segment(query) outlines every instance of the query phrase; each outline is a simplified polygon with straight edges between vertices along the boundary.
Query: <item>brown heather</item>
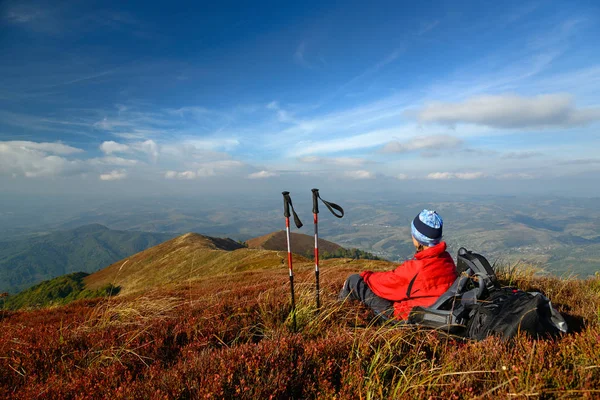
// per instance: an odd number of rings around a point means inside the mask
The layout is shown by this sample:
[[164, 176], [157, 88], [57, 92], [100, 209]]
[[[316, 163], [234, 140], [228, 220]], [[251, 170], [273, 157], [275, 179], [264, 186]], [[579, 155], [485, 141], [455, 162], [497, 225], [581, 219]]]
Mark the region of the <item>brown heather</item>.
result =
[[532, 271], [510, 268], [499, 273], [504, 283], [545, 292], [575, 331], [556, 340], [535, 340], [522, 336], [507, 344], [493, 337], [481, 342], [466, 342], [432, 331], [371, 324], [369, 311], [356, 304], [338, 304], [336, 295], [347, 274], [365, 269], [388, 269], [393, 265], [380, 261], [333, 259], [321, 263], [323, 309], [318, 314], [314, 308], [314, 275], [312, 263], [300, 257], [295, 260], [298, 332], [291, 332], [287, 267], [283, 252], [238, 248], [230, 242], [218, 243], [204, 236], [188, 234], [133, 256], [88, 277], [88, 286], [113, 283], [123, 288], [118, 296], [93, 300], [85, 300], [56, 308], [2, 313], [0, 317], [0, 398], [31, 399], [81, 399], [128, 398], [150, 399], [227, 398], [258, 399], [277, 398], [395, 399], [600, 398], [600, 277], [583, 280], [572, 278], [537, 277]]

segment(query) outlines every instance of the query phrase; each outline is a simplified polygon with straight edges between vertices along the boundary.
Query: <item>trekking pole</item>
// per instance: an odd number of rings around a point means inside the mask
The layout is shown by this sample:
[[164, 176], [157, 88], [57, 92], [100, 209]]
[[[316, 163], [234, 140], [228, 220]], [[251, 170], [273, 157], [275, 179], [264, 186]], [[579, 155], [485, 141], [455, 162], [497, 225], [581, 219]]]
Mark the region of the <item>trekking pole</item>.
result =
[[[316, 301], [317, 311], [321, 310], [320, 309], [320, 293], [319, 270], [319, 263], [318, 240], [318, 215], [319, 211], [318, 206], [318, 200], [320, 199], [327, 207], [332, 214], [338, 218], [342, 218], [344, 214], [343, 209], [339, 205], [332, 203], [326, 201], [321, 198], [319, 194], [319, 189], [313, 188], [312, 191], [313, 205], [315, 249], [314, 251], [315, 265], [316, 291]], [[337, 214], [334, 209], [341, 213]]]
[[288, 191], [282, 192], [284, 203], [284, 213], [286, 224], [287, 247], [288, 251], [288, 260], [289, 274], [291, 293], [291, 299], [293, 322], [293, 331], [296, 332], [296, 323], [295, 302], [293, 273], [292, 258], [291, 248], [290, 231], [290, 223], [289, 219], [290, 215], [290, 206], [292, 211], [294, 219], [295, 224], [297, 228], [301, 228], [302, 224], [295, 211]]

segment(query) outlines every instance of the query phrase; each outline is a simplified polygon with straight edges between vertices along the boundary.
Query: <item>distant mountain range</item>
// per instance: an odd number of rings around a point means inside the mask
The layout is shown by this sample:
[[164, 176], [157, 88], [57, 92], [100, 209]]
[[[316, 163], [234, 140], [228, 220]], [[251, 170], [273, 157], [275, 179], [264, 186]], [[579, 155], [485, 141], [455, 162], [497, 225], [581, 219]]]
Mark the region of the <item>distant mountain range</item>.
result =
[[176, 234], [162, 233], [154, 233], [112, 230], [102, 225], [92, 224], [73, 229], [55, 232], [41, 236], [13, 241], [0, 242], [0, 292], [17, 292], [42, 281], [73, 272], [94, 272], [119, 260], [173, 238]]

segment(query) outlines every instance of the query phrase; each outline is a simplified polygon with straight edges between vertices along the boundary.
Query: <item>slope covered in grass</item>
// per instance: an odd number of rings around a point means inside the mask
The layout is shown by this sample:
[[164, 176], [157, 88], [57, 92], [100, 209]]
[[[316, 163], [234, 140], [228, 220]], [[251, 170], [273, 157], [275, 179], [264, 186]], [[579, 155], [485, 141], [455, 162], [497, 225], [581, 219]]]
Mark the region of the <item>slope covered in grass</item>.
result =
[[[119, 286], [123, 294], [142, 291], [151, 288], [166, 286], [172, 287], [183, 283], [187, 284], [202, 277], [228, 274], [250, 270], [276, 268], [281, 268], [287, 260], [287, 253], [254, 249], [249, 249], [230, 239], [214, 238], [193, 233], [188, 233], [134, 255], [111, 265], [85, 278], [86, 287], [93, 290], [109, 284]], [[301, 257], [295, 256], [298, 261], [305, 260]]]
[[[23, 399], [38, 398], [289, 398], [420, 398], [424, 399], [521, 398], [597, 398], [600, 392], [600, 324], [598, 315], [600, 300], [600, 277], [581, 280], [543, 277], [508, 270], [500, 274], [502, 283], [545, 292], [575, 331], [556, 340], [534, 340], [522, 336], [507, 344], [493, 337], [481, 342], [465, 342], [431, 331], [412, 328], [373, 325], [366, 309], [354, 303], [336, 302], [337, 293], [347, 275], [365, 269], [387, 269], [391, 264], [385, 262], [337, 259], [323, 261], [321, 270], [323, 310], [315, 311], [313, 263], [298, 260], [296, 267], [297, 332], [291, 331], [288, 273], [285, 264], [220, 273], [228, 266], [213, 264], [197, 279], [170, 286], [152, 286], [143, 291], [97, 300], [84, 300], [53, 309], [2, 313], [0, 336], [0, 397]], [[175, 252], [180, 248], [194, 251], [194, 241], [184, 237], [173, 243]], [[180, 260], [182, 267], [192, 268], [193, 257]], [[224, 253], [253, 252], [260, 255], [258, 250], [240, 249]], [[194, 268], [205, 268], [197, 253]], [[215, 261], [208, 256], [207, 265]]]
[[113, 230], [101, 225], [93, 224], [70, 230], [56, 232], [33, 238], [8, 242], [0, 242], [0, 292], [7, 291], [13, 293], [20, 291], [36, 283], [69, 273], [82, 271], [88, 273], [96, 271], [114, 262], [153, 246], [173, 237], [173, 234], [120, 231]]
[[119, 288], [109, 284], [94, 290], [85, 289], [84, 278], [90, 274], [83, 272], [77, 272], [62, 276], [40, 283], [17, 294], [6, 298], [3, 304], [0, 305], [7, 309], [12, 310], [23, 308], [38, 308], [69, 303], [79, 299], [93, 298], [114, 295], [119, 292]]

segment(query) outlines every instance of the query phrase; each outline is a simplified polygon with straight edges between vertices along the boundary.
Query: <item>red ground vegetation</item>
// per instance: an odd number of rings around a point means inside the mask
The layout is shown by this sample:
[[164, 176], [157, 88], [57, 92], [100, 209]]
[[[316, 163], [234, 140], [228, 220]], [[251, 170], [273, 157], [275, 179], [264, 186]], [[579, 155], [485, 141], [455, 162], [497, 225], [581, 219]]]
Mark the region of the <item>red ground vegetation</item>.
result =
[[30, 399], [175, 398], [440, 398], [597, 398], [600, 394], [600, 332], [599, 321], [600, 279], [581, 280], [539, 279], [518, 276], [515, 283], [525, 289], [536, 287], [547, 293], [577, 331], [556, 340], [533, 340], [524, 336], [506, 344], [493, 337], [479, 343], [456, 340], [435, 332], [371, 325], [368, 311], [355, 304], [338, 304], [334, 298], [344, 279], [352, 270], [341, 261], [322, 271], [324, 309], [318, 314], [314, 308], [313, 276], [310, 267], [301, 268], [297, 275], [298, 333], [290, 331], [288, 279], [286, 270], [250, 271], [210, 277], [169, 290], [156, 290], [136, 295], [79, 302], [51, 309], [2, 313], [0, 324], [0, 398]]

